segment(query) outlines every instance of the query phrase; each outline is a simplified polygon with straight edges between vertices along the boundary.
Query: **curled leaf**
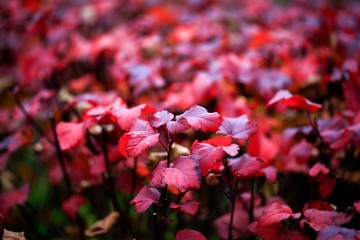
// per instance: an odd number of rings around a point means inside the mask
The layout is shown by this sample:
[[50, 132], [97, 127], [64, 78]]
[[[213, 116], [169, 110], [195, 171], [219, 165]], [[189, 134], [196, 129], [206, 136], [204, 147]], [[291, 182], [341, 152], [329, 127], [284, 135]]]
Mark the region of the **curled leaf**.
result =
[[99, 220], [86, 229], [84, 233], [86, 237], [90, 237], [91, 238], [96, 237], [103, 234], [107, 233], [116, 222], [120, 216], [120, 215], [118, 212], [114, 211], [110, 213], [106, 216], [106, 217], [100, 220]]
[[6, 240], [26, 240], [24, 232], [14, 232], [4, 229], [3, 238], [1, 239]]
[[288, 90], [279, 90], [268, 102], [266, 105], [268, 107], [278, 102], [281, 102], [290, 107], [291, 107], [304, 110], [308, 112], [313, 112], [319, 110], [322, 106], [313, 102], [312, 102], [305, 98], [300, 95], [296, 94], [295, 95], [291, 94]]
[[182, 204], [176, 204], [175, 202], [171, 202], [170, 207], [170, 208], [175, 209], [180, 209], [180, 210], [190, 214], [193, 215], [197, 212], [199, 204], [198, 202], [194, 200], [190, 200]]
[[195, 131], [200, 130], [204, 132], [213, 132], [217, 131], [223, 120], [220, 115], [216, 112], [210, 113], [203, 107], [196, 105], [186, 111], [180, 115], [176, 116], [175, 121], [171, 121], [167, 123], [167, 127], [170, 133], [176, 133], [184, 131], [192, 127]]

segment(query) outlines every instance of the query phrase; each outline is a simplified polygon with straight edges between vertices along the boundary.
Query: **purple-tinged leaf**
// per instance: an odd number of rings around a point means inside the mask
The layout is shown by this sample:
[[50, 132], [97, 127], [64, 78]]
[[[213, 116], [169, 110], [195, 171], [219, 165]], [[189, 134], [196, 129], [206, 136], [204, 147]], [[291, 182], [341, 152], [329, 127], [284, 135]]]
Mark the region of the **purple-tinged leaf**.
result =
[[250, 121], [246, 115], [243, 115], [237, 118], [231, 118], [225, 117], [217, 133], [222, 133], [227, 135], [231, 135], [234, 138], [240, 141], [242, 141], [246, 140], [252, 136], [253, 135], [254, 135], [258, 128], [257, 124], [254, 122]]
[[149, 188], [146, 186], [144, 186], [137, 195], [131, 202], [131, 204], [135, 204], [135, 208], [137, 212], [145, 212], [152, 204], [157, 202], [159, 200], [160, 196], [160, 192], [155, 188]]

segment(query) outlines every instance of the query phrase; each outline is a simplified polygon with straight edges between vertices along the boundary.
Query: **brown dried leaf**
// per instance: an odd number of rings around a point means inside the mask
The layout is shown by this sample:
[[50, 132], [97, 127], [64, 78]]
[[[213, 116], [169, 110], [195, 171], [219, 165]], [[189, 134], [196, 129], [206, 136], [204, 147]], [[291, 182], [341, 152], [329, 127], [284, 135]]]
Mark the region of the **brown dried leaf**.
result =
[[100, 220], [96, 222], [91, 226], [85, 230], [85, 236], [90, 238], [99, 236], [100, 235], [107, 233], [116, 222], [120, 215], [118, 212], [114, 211], [109, 214], [103, 219]]
[[3, 239], [4, 240], [26, 240], [24, 232], [15, 232], [9, 231], [5, 229], [4, 228]]
[[218, 178], [219, 177], [222, 175], [220, 174], [209, 173], [206, 177], [205, 179], [207, 184], [211, 186], [218, 186], [220, 184]]

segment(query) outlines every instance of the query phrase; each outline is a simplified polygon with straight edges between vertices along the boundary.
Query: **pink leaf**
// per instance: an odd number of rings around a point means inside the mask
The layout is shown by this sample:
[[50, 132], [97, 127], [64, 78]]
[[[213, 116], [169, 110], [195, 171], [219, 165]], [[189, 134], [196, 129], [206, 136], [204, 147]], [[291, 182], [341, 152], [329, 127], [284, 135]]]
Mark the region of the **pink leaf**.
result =
[[198, 173], [198, 160], [193, 156], [180, 156], [168, 169], [166, 166], [166, 161], [161, 161], [153, 172], [150, 178], [150, 185], [157, 187], [163, 187], [167, 184], [176, 188], [182, 191], [193, 189], [200, 189], [200, 177]]
[[175, 240], [187, 240], [191, 239], [202, 240], [206, 240], [206, 237], [201, 234], [200, 232], [193, 230], [189, 229], [185, 229], [177, 232]]
[[76, 219], [76, 217], [78, 213], [80, 208], [86, 201], [84, 197], [80, 195], [76, 194], [77, 195], [73, 195], [64, 202], [63, 202], [62, 206], [62, 210], [72, 219]]
[[177, 118], [176, 121], [171, 121], [167, 123], [167, 128], [170, 133], [177, 133], [182, 132], [187, 130], [191, 127], [187, 120], [185, 118], [181, 117], [182, 118]]
[[301, 96], [296, 94], [296, 95], [291, 94], [288, 90], [279, 90], [268, 102], [266, 105], [268, 107], [278, 102], [281, 102], [290, 107], [296, 108], [304, 110], [308, 112], [313, 112], [318, 110], [321, 109], [321, 105], [319, 104], [314, 103], [305, 98]]
[[170, 204], [170, 208], [175, 209], [180, 209], [180, 210], [190, 214], [193, 215], [197, 212], [199, 204], [198, 202], [194, 200], [189, 200], [191, 201], [188, 201], [183, 204], [176, 204], [175, 202], [171, 202]]
[[185, 118], [190, 125], [194, 130], [200, 130], [204, 132], [213, 132], [217, 131], [222, 122], [222, 119], [219, 114], [215, 112], [211, 113], [210, 113], [203, 107], [196, 105], [192, 107], [187, 111], [186, 111], [182, 114], [176, 117], [176, 120], [183, 118]]
[[145, 212], [152, 204], [157, 202], [158, 201], [160, 197], [160, 193], [157, 189], [153, 188], [149, 188], [146, 186], [144, 186], [137, 195], [131, 202], [131, 204], [135, 204], [135, 208], [137, 212]]
[[169, 111], [163, 110], [165, 111], [156, 112], [152, 118], [150, 120], [151, 125], [155, 128], [157, 128], [161, 126], [162, 125], [164, 125], [171, 121], [174, 117], [174, 115], [173, 114], [168, 112]]
[[317, 175], [321, 173], [326, 175], [327, 174], [328, 174], [330, 170], [323, 164], [321, 163], [316, 163], [309, 171], [309, 175], [312, 177], [316, 177]]
[[259, 171], [264, 174], [266, 178], [269, 182], [274, 184], [276, 182], [277, 176], [277, 169], [273, 166], [269, 166], [264, 168]]
[[228, 160], [228, 163], [231, 169], [232, 173], [236, 176], [244, 177], [248, 177], [256, 175], [261, 169], [262, 167], [263, 161], [257, 158], [249, 156], [248, 154], [243, 154], [241, 157]]
[[20, 187], [20, 188], [3, 192], [0, 196], [0, 214], [2, 214], [6, 216], [9, 210], [16, 205], [19, 205], [23, 204], [27, 201], [30, 189], [30, 184], [26, 184]]
[[315, 231], [319, 231], [325, 227], [329, 225], [340, 225], [346, 223], [347, 223], [351, 220], [353, 216], [351, 215], [347, 215], [343, 213], [335, 211], [331, 211], [312, 209], [307, 209], [304, 213], [304, 215], [306, 220], [302, 220], [308, 223]]
[[224, 146], [222, 147], [223, 151], [227, 153], [228, 155], [232, 156], [232, 157], [237, 155], [240, 148], [239, 145], [235, 144], [231, 144], [228, 146]]
[[242, 141], [246, 140], [252, 136], [257, 131], [258, 127], [256, 123], [251, 121], [249, 121], [248, 117], [245, 115], [243, 115], [237, 118], [229, 118], [225, 117], [217, 133], [222, 133], [227, 135], [231, 135], [234, 138], [240, 141]]
[[303, 139], [298, 143], [293, 146], [288, 154], [292, 157], [299, 163], [305, 163], [309, 160], [312, 155], [313, 146], [305, 140]]
[[162, 187], [165, 186], [165, 183], [163, 183], [163, 173], [167, 167], [167, 161], [165, 160], [161, 161], [160, 161], [156, 167], [152, 172], [152, 173], [149, 178], [150, 185], [158, 187]]
[[84, 135], [83, 126], [85, 125], [82, 123], [62, 122], [61, 122], [57, 124], [56, 129], [61, 149], [63, 150], [67, 150], [73, 147], [74, 147], [83, 139]]

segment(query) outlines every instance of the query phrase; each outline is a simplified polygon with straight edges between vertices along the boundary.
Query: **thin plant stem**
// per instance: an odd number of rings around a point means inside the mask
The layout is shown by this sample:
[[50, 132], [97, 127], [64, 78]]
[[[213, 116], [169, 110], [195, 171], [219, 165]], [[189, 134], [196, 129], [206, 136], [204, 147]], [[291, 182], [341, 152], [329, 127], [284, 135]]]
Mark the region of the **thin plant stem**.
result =
[[305, 111], [306, 115], [308, 121], [311, 126], [312, 130], [316, 136], [319, 140], [318, 147], [320, 151], [321, 157], [321, 161], [326, 164], [329, 164], [330, 159], [329, 158], [329, 154], [328, 150], [329, 150], [328, 146], [324, 141], [324, 140], [319, 131], [316, 120], [314, 122], [312, 119], [309, 112], [307, 111]]
[[[51, 125], [51, 129], [55, 140], [54, 145], [55, 143], [55, 146], [62, 172], [65, 182], [68, 195], [69, 196], [73, 194], [73, 190], [71, 181], [67, 171], [66, 172], [66, 167], [65, 156], [60, 146], [60, 144], [58, 136], [56, 130], [56, 124], [54, 116], [51, 116], [50, 119]], [[85, 239], [83, 228], [83, 223], [80, 216], [78, 215], [76, 221], [77, 219], [77, 224], [80, 229], [80, 239]]]
[[[168, 215], [167, 213], [168, 207], [168, 186], [166, 183], [164, 187], [162, 190], [160, 198], [160, 205], [158, 215], [159, 213], [158, 219], [158, 223], [157, 223], [159, 235], [156, 239], [162, 239], [164, 238], [165, 228], [165, 220]], [[171, 151], [173, 143], [173, 141], [169, 138], [168, 142], [167, 155], [167, 168], [170, 167], [171, 159]]]
[[106, 174], [103, 174], [104, 181], [108, 188], [108, 191], [110, 196], [111, 202], [115, 210], [119, 212], [122, 216], [124, 216], [124, 212], [122, 211], [118, 202], [114, 188], [114, 181], [112, 177], [111, 171], [111, 167], [108, 152], [106, 139], [107, 139], [106, 129], [102, 128], [102, 135], [101, 146], [103, 153], [106, 170]]
[[[254, 220], [254, 209], [255, 191], [255, 177], [252, 177], [250, 183], [250, 189], [251, 193], [250, 200], [250, 206], [248, 210], [249, 222], [250, 223], [252, 223]], [[251, 232], [250, 234], [250, 240], [254, 240], [255, 238], [255, 237]]]
[[26, 110], [22, 103], [15, 94], [11, 94], [10, 92], [11, 97], [12, 95], [14, 99], [16, 104], [22, 113], [25, 117], [28, 122], [40, 136], [45, 137], [43, 138], [51, 144], [54, 144], [54, 141], [51, 139], [49, 137], [44, 131], [29, 114]]
[[231, 206], [230, 221], [229, 225], [228, 240], [232, 240], [233, 238], [232, 231], [233, 227], [233, 223], [235, 208], [236, 198], [238, 185], [239, 181], [239, 177], [236, 177], [235, 184], [232, 194], [231, 199]]
[[255, 190], [255, 177], [252, 177], [250, 183], [250, 189], [251, 193], [250, 200], [250, 205], [248, 214], [249, 216], [249, 221], [250, 223], [253, 222], [254, 218], [254, 206]]
[[52, 133], [55, 140], [54, 144], [56, 149], [56, 154], [57, 152], [58, 159], [61, 169], [65, 182], [68, 194], [69, 197], [73, 192], [71, 181], [67, 171], [66, 172], [66, 167], [65, 158], [62, 150], [61, 149], [58, 136], [56, 130], [56, 124], [55, 119], [52, 115], [50, 118], [50, 120]]
[[230, 170], [228, 166], [227, 159], [227, 157], [226, 157], [222, 159], [222, 162], [225, 169], [225, 172], [228, 183], [229, 191], [231, 193], [233, 191], [231, 181], [231, 174]]

